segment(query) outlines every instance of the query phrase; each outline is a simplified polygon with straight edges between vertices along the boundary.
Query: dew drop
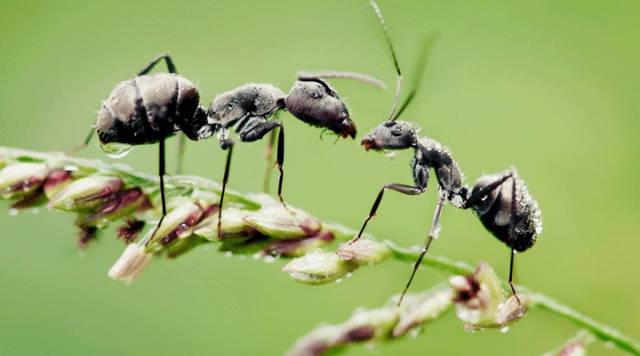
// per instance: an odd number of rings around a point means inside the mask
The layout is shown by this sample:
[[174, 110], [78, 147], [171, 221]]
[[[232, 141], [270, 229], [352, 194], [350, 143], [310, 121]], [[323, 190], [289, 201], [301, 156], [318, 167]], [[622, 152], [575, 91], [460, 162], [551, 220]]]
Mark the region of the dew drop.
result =
[[507, 333], [509, 331], [509, 327], [507, 326], [505, 326], [501, 328], [500, 331], [502, 333]]
[[269, 255], [268, 255], [263, 258], [263, 260], [267, 263], [273, 263], [277, 261], [276, 257]]
[[261, 259], [262, 255], [260, 252], [255, 252], [257, 253], [253, 254], [252, 258], [255, 260], [257, 260]]
[[129, 153], [133, 146], [126, 144], [113, 142], [111, 143], [105, 143], [107, 144], [101, 143], [100, 145], [103, 151], [108, 156], [116, 159], [125, 157]]
[[341, 280], [343, 279], [339, 278], [334, 282], [337, 284], [341, 283], [343, 281]]
[[352, 273], [350, 272], [349, 271], [346, 275], [346, 278], [351, 278], [352, 277]]
[[224, 254], [225, 257], [233, 257], [233, 252], [229, 251], [226, 251]]
[[10, 209], [9, 210], [9, 216], [17, 216], [19, 214], [19, 210], [14, 208]]
[[409, 336], [412, 338], [417, 338], [421, 332], [421, 328], [419, 327], [415, 327], [409, 331]]

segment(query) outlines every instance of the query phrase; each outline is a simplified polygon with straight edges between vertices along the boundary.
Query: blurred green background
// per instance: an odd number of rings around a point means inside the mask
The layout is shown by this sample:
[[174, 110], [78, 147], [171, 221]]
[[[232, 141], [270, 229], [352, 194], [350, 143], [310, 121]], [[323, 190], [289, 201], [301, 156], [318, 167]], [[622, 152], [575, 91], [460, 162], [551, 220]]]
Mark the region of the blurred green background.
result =
[[[544, 233], [535, 248], [517, 257], [517, 281], [551, 295], [600, 320], [640, 338], [640, 285], [638, 276], [639, 184], [640, 46], [640, 3], [628, 1], [380, 1], [403, 65], [410, 76], [422, 36], [431, 29], [439, 33], [417, 101], [403, 116], [422, 125], [422, 132], [449, 146], [471, 182], [484, 173], [493, 173], [515, 164], [543, 209]], [[66, 149], [82, 140], [101, 103], [115, 84], [130, 77], [160, 51], [170, 51], [180, 72], [198, 84], [206, 104], [217, 94], [247, 82], [272, 82], [287, 91], [298, 69], [335, 69], [367, 72], [393, 83], [395, 74], [366, 0], [293, 1], [66, 1], [0, 0], [0, 144], [40, 150]], [[106, 271], [123, 249], [122, 243], [106, 237], [82, 253], [76, 250], [71, 214], [43, 211], [37, 215], [1, 216], [0, 281], [0, 354], [15, 355], [252, 354], [279, 355], [318, 323], [344, 321], [358, 306], [377, 307], [402, 287], [411, 269], [406, 263], [390, 262], [362, 270], [345, 282], [315, 288], [294, 283], [275, 265], [239, 258], [226, 258], [213, 250], [198, 250], [177, 261], [155, 261], [135, 285], [126, 286], [106, 278]], [[354, 141], [319, 140], [319, 132], [284, 114], [287, 129], [286, 198], [320, 217], [357, 227], [364, 218], [379, 187], [386, 182], [410, 182], [410, 152], [399, 153], [393, 160], [364, 150]], [[423, 336], [369, 349], [354, 346], [347, 355], [390, 354], [536, 354], [552, 348], [573, 334], [574, 326], [543, 311], [535, 311], [505, 334], [494, 331], [467, 334], [452, 314], [426, 329]], [[471, 212], [445, 209], [443, 231], [432, 252], [471, 262], [489, 261], [503, 277], [507, 272], [509, 250], [485, 231]], [[405, 245], [419, 244], [427, 231], [437, 195], [433, 189], [418, 198], [389, 193], [369, 232]], [[348, 101], [361, 136], [387, 116], [393, 91], [380, 92], [355, 82], [332, 82]], [[241, 145], [235, 155], [230, 187], [242, 191], [261, 190], [263, 143]], [[213, 139], [188, 145], [186, 172], [219, 179], [224, 156]], [[138, 147], [122, 161], [146, 172], [156, 173], [156, 147]], [[412, 289], [418, 291], [446, 278], [443, 273], [423, 268]], [[616, 355], [620, 352], [596, 345], [594, 354]], [[104, 157], [95, 145], [82, 155]], [[169, 168], [176, 160], [171, 149]]]

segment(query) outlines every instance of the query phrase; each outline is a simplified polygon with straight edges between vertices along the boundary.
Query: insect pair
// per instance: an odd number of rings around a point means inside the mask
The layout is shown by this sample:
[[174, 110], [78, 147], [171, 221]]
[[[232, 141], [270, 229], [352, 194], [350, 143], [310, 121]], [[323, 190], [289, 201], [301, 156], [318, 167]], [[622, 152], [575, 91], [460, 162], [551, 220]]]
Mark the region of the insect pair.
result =
[[[184, 149], [184, 136], [194, 141], [205, 139], [217, 133], [219, 146], [227, 152], [219, 204], [222, 208], [229, 174], [234, 142], [228, 132], [233, 129], [242, 142], [255, 142], [271, 132], [268, 149], [273, 145], [275, 130], [279, 128], [276, 164], [280, 172], [277, 193], [281, 203], [285, 204], [282, 196], [284, 153], [284, 130], [282, 122], [273, 118], [278, 111], [286, 110], [307, 124], [329, 130], [344, 138], [349, 136], [355, 139], [356, 129], [346, 106], [337, 93], [324, 79], [329, 78], [343, 78], [356, 80], [384, 88], [384, 84], [375, 78], [357, 73], [332, 71], [313, 74], [301, 73], [287, 95], [271, 84], [247, 84], [216, 96], [208, 110], [201, 106], [198, 89], [190, 80], [178, 74], [170, 55], [163, 54], [154, 59], [133, 78], [118, 84], [101, 106], [95, 128], [103, 149], [113, 156], [122, 155], [135, 145], [159, 143], [159, 170], [162, 216], [148, 241], [152, 240], [154, 235], [167, 213], [164, 180], [166, 172], [165, 159], [165, 140], [179, 132], [183, 134], [179, 148], [179, 163]], [[148, 74], [161, 60], [166, 63], [168, 73]], [[221, 230], [222, 209], [218, 209], [218, 236]], [[84, 140], [87, 146], [94, 131]]]
[[515, 297], [520, 301], [513, 285], [513, 270], [515, 253], [524, 251], [532, 247], [541, 231], [541, 215], [537, 204], [513, 168], [500, 174], [481, 176], [471, 190], [464, 186], [462, 170], [454, 159], [449, 149], [430, 137], [419, 137], [414, 124], [397, 119], [413, 100], [417, 91], [426, 57], [426, 50], [420, 59], [417, 74], [413, 86], [405, 100], [399, 105], [402, 82], [402, 73], [391, 38], [381, 11], [377, 4], [372, 0], [371, 4], [385, 37], [387, 46], [392, 58], [397, 76], [395, 96], [389, 118], [362, 139], [361, 143], [366, 150], [399, 150], [413, 148], [415, 152], [411, 165], [414, 185], [395, 183], [385, 184], [379, 192], [358, 234], [350, 243], [357, 241], [362, 235], [368, 223], [376, 214], [386, 190], [392, 190], [407, 195], [420, 195], [426, 191], [431, 169], [435, 172], [439, 190], [439, 198], [434, 214], [431, 227], [424, 246], [415, 264], [410, 277], [399, 299], [400, 303], [412, 282], [416, 272], [433, 241], [438, 235], [440, 229], [439, 223], [443, 208], [447, 200], [458, 208], [473, 210], [487, 230], [511, 249], [509, 273], [509, 284]]

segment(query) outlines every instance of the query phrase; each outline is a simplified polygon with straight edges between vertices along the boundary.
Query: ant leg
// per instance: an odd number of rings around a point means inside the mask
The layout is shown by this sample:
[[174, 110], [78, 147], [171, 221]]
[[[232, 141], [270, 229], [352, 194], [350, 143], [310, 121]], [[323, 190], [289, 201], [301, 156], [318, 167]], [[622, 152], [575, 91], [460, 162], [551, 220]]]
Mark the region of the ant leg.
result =
[[66, 153], [70, 155], [74, 155], [81, 150], [87, 147], [89, 144], [95, 133], [95, 129], [92, 125], [90, 129], [90, 130], [84, 140], [83, 143], [70, 149]]
[[490, 183], [474, 192], [472, 192], [468, 199], [464, 203], [462, 207], [464, 209], [469, 208], [479, 203], [483, 197], [499, 187], [509, 179], [515, 176], [515, 170], [510, 170], [504, 174], [493, 182]]
[[149, 240], [146, 241], [145, 246], [149, 244], [153, 240], [167, 213], [166, 204], [165, 190], [164, 181], [164, 176], [166, 172], [165, 165], [165, 139], [161, 139], [159, 142], [159, 173], [160, 187], [161, 197], [162, 211], [162, 215], [152, 234], [150, 236]]
[[266, 159], [266, 164], [263, 181], [263, 192], [268, 193], [270, 184], [271, 172], [273, 165], [272, 161], [273, 155], [273, 147], [275, 143], [276, 137], [276, 131], [271, 131], [264, 153], [265, 161]]
[[385, 185], [380, 191], [377, 196], [370, 211], [369, 216], [365, 220], [358, 234], [355, 238], [351, 240], [350, 245], [360, 239], [369, 221], [375, 216], [384, 194], [385, 190], [389, 189], [408, 195], [418, 195], [424, 193], [425, 189], [421, 187], [412, 186], [403, 184], [394, 183], [390, 183]]
[[419, 256], [414, 265], [413, 270], [407, 283], [400, 297], [399, 301], [397, 305], [400, 306], [406, 293], [408, 290], [422, 261], [426, 254], [433, 240], [438, 238], [438, 236], [440, 229], [440, 223], [439, 223], [443, 208], [448, 194], [446, 190], [440, 189], [440, 196], [433, 218], [432, 223], [427, 239], [423, 248]]
[[231, 162], [233, 147], [233, 141], [226, 139], [225, 145], [229, 145], [227, 147], [228, 151], [226, 160], [224, 173], [223, 175], [222, 188], [220, 196], [218, 211], [218, 215], [217, 230], [218, 239], [221, 239], [221, 231], [222, 213], [222, 209], [224, 197], [229, 176], [229, 171]]
[[179, 133], [178, 136], [177, 160], [176, 169], [176, 174], [182, 174], [183, 170], [184, 160], [184, 156], [186, 145], [186, 135], [183, 133]]
[[177, 73], [177, 70], [171, 58], [168, 54], [164, 53], [159, 55], [150, 62], [150, 63], [137, 73], [138, 76], [147, 74], [154, 67], [161, 61], [164, 60], [166, 64], [168, 72], [171, 73]]
[[[510, 240], [513, 240], [515, 230], [514, 221], [516, 215], [517, 193], [517, 180], [513, 169], [510, 174], [511, 174], [512, 183], [511, 190], [512, 188], [511, 197], [511, 216], [509, 230]], [[520, 297], [519, 299], [513, 283], [513, 270], [514, 266], [515, 252], [514, 248], [511, 248], [510, 262], [509, 273], [509, 284], [512, 291], [513, 295], [517, 300], [519, 305], [521, 305]]]
[[249, 120], [239, 133], [240, 139], [244, 142], [250, 142], [258, 140], [264, 137], [268, 133], [277, 128], [279, 128], [278, 138], [277, 157], [276, 161], [280, 175], [279, 177], [278, 190], [278, 198], [285, 207], [286, 205], [282, 196], [282, 190], [284, 171], [283, 173], [284, 155], [284, 132], [282, 124], [279, 120], [267, 120], [263, 117], [251, 117]]

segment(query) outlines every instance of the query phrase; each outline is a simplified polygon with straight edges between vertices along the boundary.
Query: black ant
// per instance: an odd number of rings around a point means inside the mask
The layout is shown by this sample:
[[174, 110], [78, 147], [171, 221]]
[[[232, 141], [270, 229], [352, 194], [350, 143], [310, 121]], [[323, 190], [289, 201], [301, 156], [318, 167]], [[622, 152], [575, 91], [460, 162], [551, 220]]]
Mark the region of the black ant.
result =
[[[114, 156], [124, 155], [133, 145], [159, 143], [159, 170], [162, 216], [148, 242], [152, 240], [155, 233], [167, 214], [164, 182], [165, 168], [165, 140], [179, 131], [192, 140], [204, 139], [211, 136], [215, 128], [207, 123], [206, 110], [200, 106], [199, 93], [193, 82], [178, 74], [170, 55], [162, 54], [153, 60], [132, 79], [119, 83], [101, 106], [95, 126], [95, 131], [104, 150]], [[164, 59], [169, 73], [148, 74], [150, 70]], [[91, 139], [93, 130], [85, 140], [85, 147]]]
[[[357, 241], [362, 235], [368, 223], [375, 215], [386, 190], [390, 189], [408, 195], [420, 195], [426, 191], [431, 168], [435, 172], [439, 187], [439, 199], [434, 214], [431, 227], [424, 246], [415, 264], [410, 277], [401, 295], [398, 305], [402, 303], [403, 298], [412, 282], [416, 272], [434, 239], [438, 236], [440, 219], [444, 204], [448, 200], [458, 208], [473, 208], [485, 226], [492, 234], [512, 248], [509, 283], [517, 298], [512, 282], [514, 250], [523, 251], [532, 246], [540, 229], [540, 214], [536, 203], [518, 178], [513, 171], [499, 177], [485, 176], [478, 180], [471, 193], [462, 185], [463, 173], [448, 149], [436, 141], [428, 137], [419, 137], [412, 123], [396, 120], [415, 97], [420, 80], [423, 66], [419, 66], [418, 75], [410, 93], [398, 109], [398, 103], [401, 91], [402, 75], [398, 60], [382, 14], [376, 2], [372, 0], [371, 4], [383, 30], [388, 48], [391, 53], [397, 76], [395, 96], [390, 117], [360, 141], [366, 150], [397, 150], [413, 148], [415, 152], [411, 166], [415, 185], [392, 183], [384, 185], [378, 194], [368, 215], [357, 235], [350, 243]], [[510, 179], [514, 182], [511, 188], [512, 195], [508, 195], [508, 189], [501, 186]], [[418, 63], [424, 62], [427, 46], [421, 59]]]
[[[222, 206], [228, 178], [234, 142], [229, 136], [229, 132], [233, 127], [241, 142], [253, 142], [261, 139], [271, 131], [271, 138], [268, 143], [267, 152], [271, 152], [275, 131], [278, 127], [278, 138], [276, 163], [279, 173], [277, 194], [281, 203], [286, 206], [282, 196], [284, 153], [284, 128], [282, 122], [277, 119], [268, 120], [282, 109], [290, 112], [293, 116], [310, 125], [331, 131], [343, 138], [356, 136], [356, 125], [351, 119], [346, 105], [335, 90], [323, 79], [330, 78], [343, 78], [356, 80], [379, 87], [384, 89], [384, 83], [374, 78], [359, 73], [329, 71], [316, 73], [299, 73], [298, 78], [287, 94], [271, 84], [259, 83], [245, 84], [215, 97], [208, 110], [208, 123], [215, 127], [218, 134], [218, 142], [221, 148], [228, 151], [224, 171], [219, 206]], [[220, 228], [222, 208], [218, 212], [218, 223]], [[264, 177], [266, 183], [269, 170]]]

